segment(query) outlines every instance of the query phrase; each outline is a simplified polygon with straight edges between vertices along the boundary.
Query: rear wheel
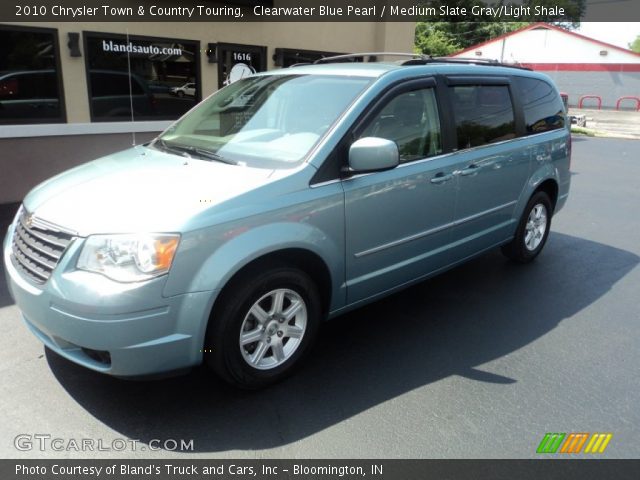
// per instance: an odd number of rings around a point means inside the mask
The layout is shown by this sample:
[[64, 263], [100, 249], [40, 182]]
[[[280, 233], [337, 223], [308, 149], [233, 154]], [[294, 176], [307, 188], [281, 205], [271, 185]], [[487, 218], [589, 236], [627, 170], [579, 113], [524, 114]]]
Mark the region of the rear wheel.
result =
[[543, 249], [549, 234], [552, 214], [552, 206], [548, 195], [544, 192], [540, 191], [535, 193], [531, 198], [525, 208], [517, 229], [514, 239], [509, 243], [502, 247], [503, 254], [509, 258], [520, 263], [528, 263], [537, 257]]
[[308, 350], [314, 340], [321, 318], [321, 303], [317, 288], [312, 280], [303, 271], [290, 267], [282, 267], [237, 279], [225, 294], [211, 319], [205, 346], [205, 360], [225, 380], [239, 387], [249, 389], [259, 388], [278, 381], [291, 373], [295, 366]]

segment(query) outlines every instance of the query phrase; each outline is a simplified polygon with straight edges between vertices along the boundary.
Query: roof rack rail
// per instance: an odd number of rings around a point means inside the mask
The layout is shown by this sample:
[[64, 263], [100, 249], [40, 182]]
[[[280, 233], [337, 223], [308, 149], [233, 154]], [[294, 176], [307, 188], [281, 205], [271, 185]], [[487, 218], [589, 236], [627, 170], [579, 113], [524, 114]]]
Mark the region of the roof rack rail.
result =
[[384, 56], [392, 56], [409, 57], [411, 58], [401, 63], [402, 66], [419, 65], [423, 65], [435, 63], [466, 64], [472, 64], [494, 66], [499, 66], [527, 70], [531, 69], [515, 64], [509, 64], [501, 62], [496, 59], [465, 57], [434, 57], [430, 55], [415, 53], [393, 52], [364, 52], [362, 53], [354, 53], [322, 58], [313, 62], [313, 64], [332, 63], [338, 63], [360, 58], [364, 61], [365, 57], [368, 57], [368, 62], [373, 62], [377, 61], [377, 57]]
[[503, 67], [520, 69], [525, 70], [531, 70], [531, 69], [520, 65], [501, 62], [496, 59], [490, 59], [486, 58], [482, 59], [470, 57], [430, 57], [425, 60], [418, 59], [416, 60], [410, 60], [402, 64], [405, 65], [413, 65], [433, 63], [467, 64], [471, 64]]
[[411, 57], [415, 59], [424, 59], [429, 58], [423, 54], [400, 52], [365, 52], [361, 53], [354, 53], [321, 58], [312, 63], [314, 64], [331, 63], [337, 63], [359, 58], [369, 57], [369, 62], [376, 61], [371, 58], [377, 59], [377, 57], [384, 56], [394, 56]]
[[440, 56], [438, 57], [432, 57], [432, 60], [467, 63], [492, 64], [498, 64], [502, 63], [496, 59], [488, 58], [466, 57], [458, 57]]

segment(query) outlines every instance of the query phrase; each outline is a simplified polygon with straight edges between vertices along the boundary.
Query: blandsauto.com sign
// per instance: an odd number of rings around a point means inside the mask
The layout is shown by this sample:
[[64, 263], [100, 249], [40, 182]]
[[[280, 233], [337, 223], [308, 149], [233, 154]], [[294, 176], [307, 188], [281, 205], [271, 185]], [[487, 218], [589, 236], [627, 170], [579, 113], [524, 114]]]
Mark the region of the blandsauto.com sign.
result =
[[180, 48], [170, 47], [159, 47], [152, 45], [141, 45], [130, 42], [124, 44], [122, 43], [115, 43], [111, 40], [103, 40], [102, 45], [103, 52], [116, 52], [133, 53], [163, 55], [174, 55], [178, 56], [182, 55], [182, 51]]

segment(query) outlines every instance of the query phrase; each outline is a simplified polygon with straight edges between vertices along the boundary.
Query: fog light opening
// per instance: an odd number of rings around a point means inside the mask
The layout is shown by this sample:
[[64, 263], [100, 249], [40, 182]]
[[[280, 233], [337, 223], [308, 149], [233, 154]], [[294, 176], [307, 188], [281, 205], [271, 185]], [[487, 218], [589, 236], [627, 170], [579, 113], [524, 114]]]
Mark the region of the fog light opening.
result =
[[86, 348], [82, 348], [83, 353], [93, 360], [103, 365], [107, 366], [111, 364], [111, 359], [109, 351], [100, 351]]

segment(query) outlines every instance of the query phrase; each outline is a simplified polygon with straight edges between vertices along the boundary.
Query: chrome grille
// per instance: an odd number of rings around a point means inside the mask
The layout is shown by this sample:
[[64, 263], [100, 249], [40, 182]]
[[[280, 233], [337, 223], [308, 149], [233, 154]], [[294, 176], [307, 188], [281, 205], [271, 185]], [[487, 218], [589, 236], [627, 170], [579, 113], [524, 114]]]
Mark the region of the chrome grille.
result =
[[63, 254], [73, 239], [73, 234], [35, 217], [22, 208], [18, 216], [12, 241], [12, 253], [11, 257], [14, 265], [25, 277], [38, 284], [43, 284], [48, 280]]

